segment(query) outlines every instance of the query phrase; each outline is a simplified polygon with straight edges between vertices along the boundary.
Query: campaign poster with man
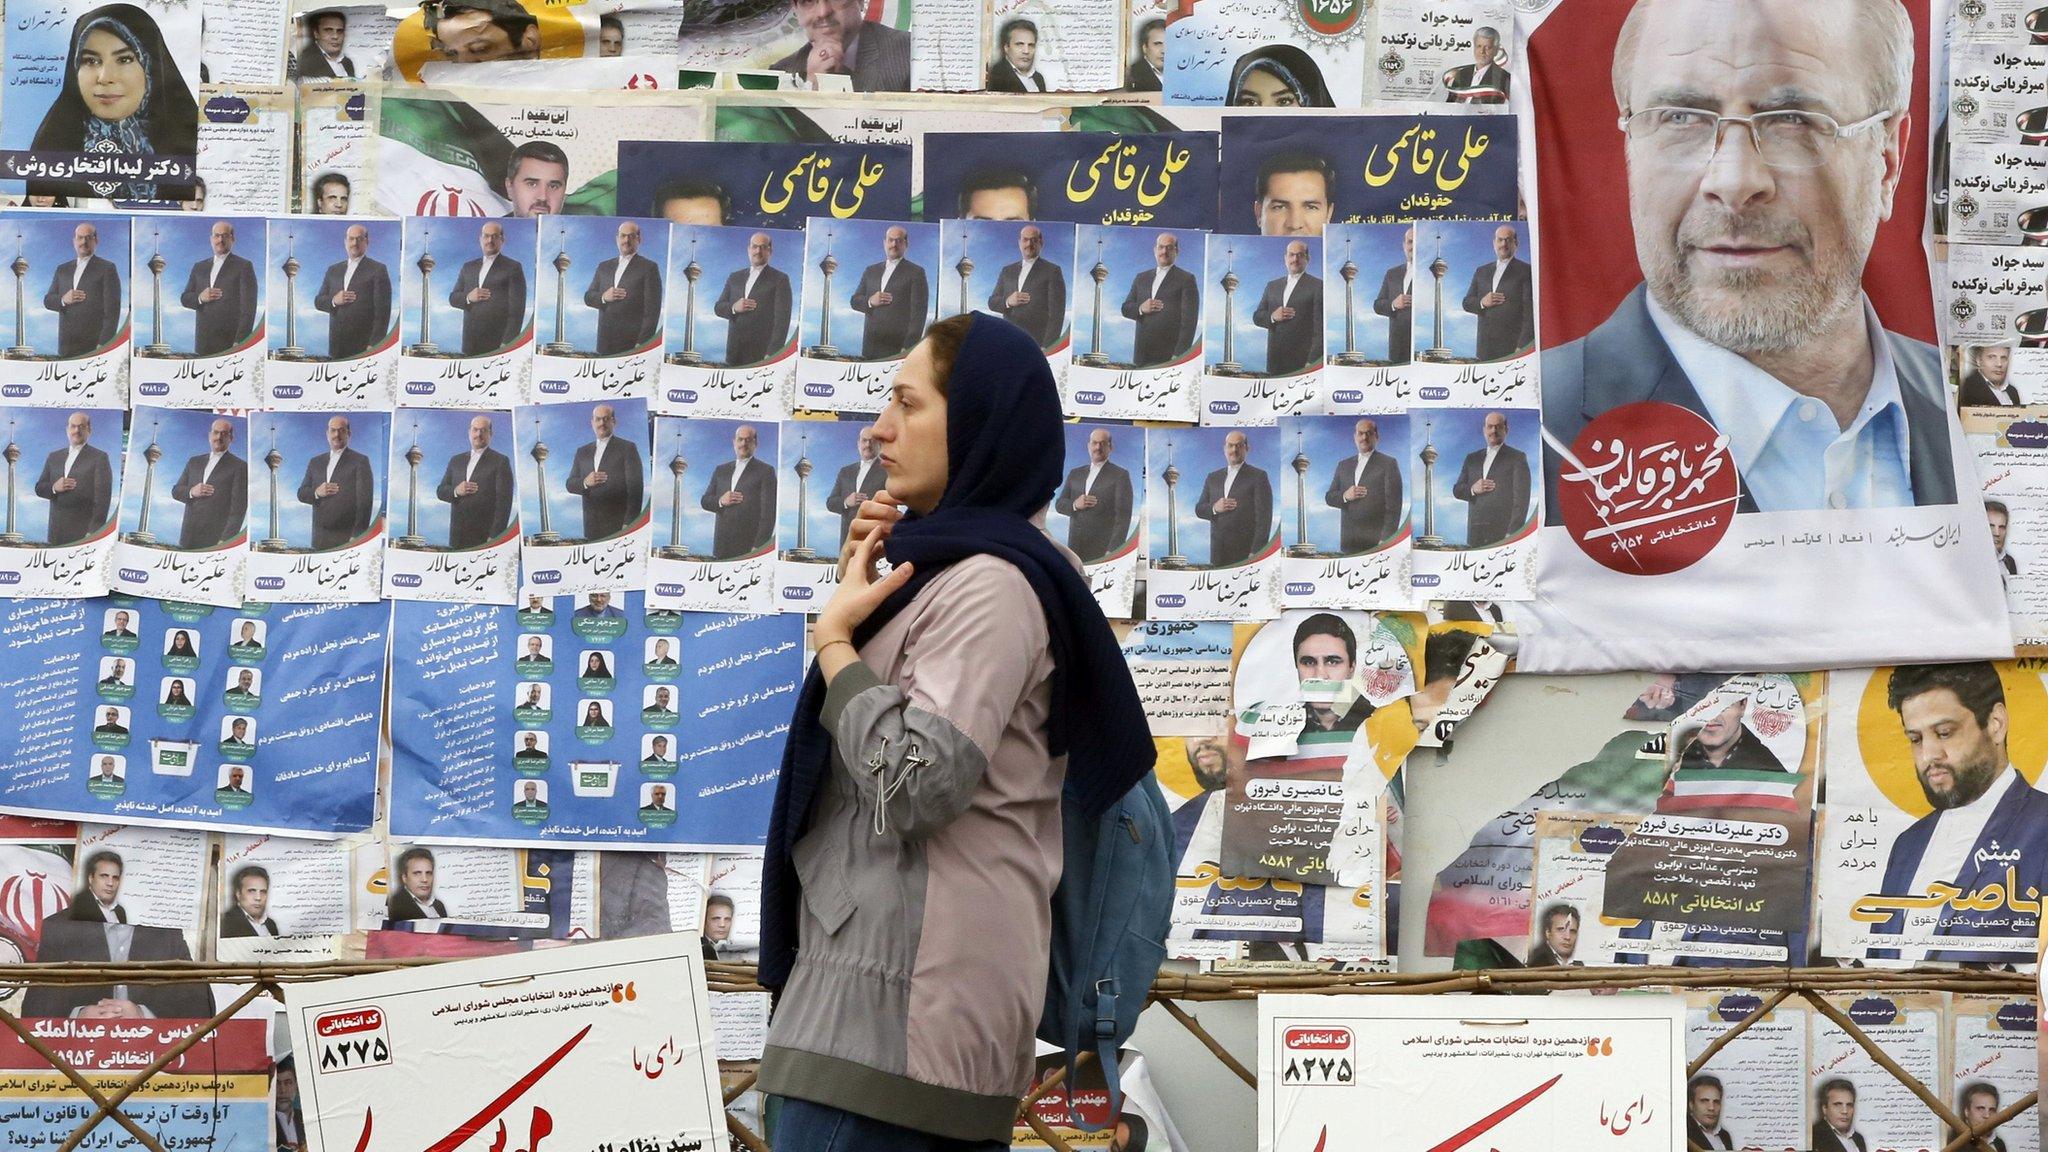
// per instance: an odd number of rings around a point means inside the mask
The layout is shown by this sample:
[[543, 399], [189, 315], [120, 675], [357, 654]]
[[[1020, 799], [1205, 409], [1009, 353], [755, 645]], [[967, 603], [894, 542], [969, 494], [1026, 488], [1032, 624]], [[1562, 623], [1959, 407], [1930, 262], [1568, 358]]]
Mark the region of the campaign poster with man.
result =
[[110, 587], [118, 592], [231, 607], [242, 604], [249, 543], [247, 523], [251, 477], [246, 416], [221, 411], [170, 409], [138, 405], [130, 416], [130, 447], [125, 459]]
[[1147, 619], [1216, 620], [1270, 619], [1279, 614], [1280, 536], [1275, 497], [1286, 464], [1279, 431], [1271, 428], [1155, 428], [1146, 434], [1146, 544], [1149, 554]]
[[[2002, 595], [1962, 436], [1946, 394], [1923, 241], [1928, 209], [1929, 69], [1939, 65], [1930, 9], [1891, 2], [1748, 0], [1732, 5], [1554, 0], [1519, 12], [1517, 54], [1535, 78], [1523, 122], [1539, 289], [1545, 522], [1534, 599], [1517, 616], [1523, 671], [1576, 672], [1625, 668], [1827, 667], [2004, 657], [2012, 644]], [[1942, 620], [1938, 629], [1900, 630], [1894, 620], [1924, 615]], [[1798, 627], [1760, 626], [1757, 606], [1768, 601], [1770, 617]]]
[[843, 220], [819, 220], [807, 227], [795, 407], [815, 411], [878, 413], [886, 406], [896, 371], [940, 313], [933, 280], [940, 273], [940, 224], [859, 218]]
[[795, 374], [804, 235], [797, 229], [671, 223], [668, 256], [665, 353], [652, 410], [658, 414], [779, 421], [788, 413]]
[[397, 279], [402, 272], [402, 232], [399, 220], [363, 217], [331, 219], [290, 216], [269, 219], [268, 254], [280, 274], [269, 277], [268, 355], [264, 366], [263, 393], [269, 407], [318, 410], [364, 408], [390, 402], [390, 380], [399, 352]]
[[534, 313], [541, 272], [537, 258], [537, 223], [534, 219], [413, 216], [403, 220], [404, 262], [396, 271], [401, 338], [395, 370], [396, 396], [407, 407], [508, 407], [529, 393], [534, 334]]
[[270, 602], [368, 602], [380, 599], [387, 513], [385, 501], [391, 413], [369, 410], [345, 412], [262, 411], [250, 416], [251, 452], [262, 451], [255, 459], [250, 504], [253, 539], [247, 580], [250, 591]]
[[780, 425], [775, 422], [658, 417], [654, 420], [651, 501], [655, 524], [648, 581], [650, 603], [660, 609], [732, 612], [775, 612]]
[[606, 216], [559, 216], [545, 221], [539, 230], [539, 262], [549, 270], [539, 277], [540, 291], [535, 318], [537, 340], [529, 402], [546, 403], [636, 398], [644, 405], [659, 382], [662, 358], [664, 291], [676, 288], [667, 282], [668, 223], [664, 220]]
[[136, 287], [132, 310], [137, 338], [131, 341], [130, 376], [134, 394], [141, 401], [173, 407], [253, 406], [258, 400], [266, 331], [265, 282], [271, 271], [266, 254], [267, 224], [260, 216], [217, 216], [199, 212], [138, 217], [131, 223], [139, 242], [133, 245], [129, 283]]
[[0, 379], [11, 398], [39, 405], [82, 404], [101, 407], [119, 406], [127, 402], [131, 218], [120, 214], [86, 215], [20, 210], [0, 216], [0, 249], [14, 278], [15, 292], [0, 292]]
[[0, 449], [9, 473], [4, 531], [0, 531], [0, 583], [12, 597], [73, 597], [106, 592], [123, 461], [122, 436], [126, 412], [117, 408], [16, 407], [0, 405], [0, 419], [6, 422], [6, 442]]
[[384, 596], [390, 598], [513, 604], [519, 580], [521, 534], [519, 529], [513, 412], [501, 410], [408, 408], [395, 414], [385, 474], [390, 478]]
[[547, 595], [639, 588], [644, 581], [651, 528], [648, 500], [650, 423], [645, 399], [523, 405], [513, 412], [517, 454], [515, 487], [522, 538], [522, 591]]

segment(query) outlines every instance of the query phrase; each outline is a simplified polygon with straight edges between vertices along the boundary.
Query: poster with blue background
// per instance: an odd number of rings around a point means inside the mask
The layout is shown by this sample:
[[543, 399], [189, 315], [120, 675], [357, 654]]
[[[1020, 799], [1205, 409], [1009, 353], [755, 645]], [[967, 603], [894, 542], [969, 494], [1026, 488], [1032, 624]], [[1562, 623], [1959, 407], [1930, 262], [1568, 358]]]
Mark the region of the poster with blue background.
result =
[[1211, 230], [1217, 226], [1217, 134], [1200, 132], [1122, 134], [1077, 132], [1022, 133], [931, 133], [924, 135], [924, 219], [972, 219], [1062, 221], [1080, 224], [1130, 224]]

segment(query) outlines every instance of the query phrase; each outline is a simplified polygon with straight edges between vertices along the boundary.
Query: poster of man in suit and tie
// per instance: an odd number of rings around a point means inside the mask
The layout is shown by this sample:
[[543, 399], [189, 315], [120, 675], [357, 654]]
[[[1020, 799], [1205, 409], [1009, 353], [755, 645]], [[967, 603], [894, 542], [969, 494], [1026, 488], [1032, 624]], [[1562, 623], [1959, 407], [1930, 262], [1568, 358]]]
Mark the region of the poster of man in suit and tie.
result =
[[279, 270], [268, 277], [269, 305], [264, 391], [270, 406], [284, 408], [343, 408], [368, 406], [389, 400], [389, 376], [399, 354], [397, 292], [402, 252], [402, 223], [398, 219], [279, 217], [269, 221], [267, 257]]
[[[1418, 270], [1412, 260], [1416, 224], [1332, 224], [1323, 233], [1324, 341], [1323, 397], [1326, 411], [1335, 416], [1406, 412], [1413, 391], [1408, 371], [1418, 294]], [[1427, 270], [1421, 270], [1424, 290], [1429, 288]]]
[[979, 87], [988, 92], [1030, 94], [1068, 91], [1103, 91], [1118, 88], [1122, 68], [1119, 13], [1107, 8], [1082, 8], [1041, 0], [1024, 0], [1002, 6], [1000, 17], [984, 24], [989, 40]]
[[938, 269], [941, 316], [980, 310], [1008, 319], [1032, 335], [1051, 362], [1056, 378], [1063, 376], [1071, 357], [1068, 266], [1072, 263], [1074, 228], [1073, 224], [978, 219], [943, 221]]
[[652, 532], [647, 495], [650, 485], [650, 423], [644, 398], [522, 406], [514, 411], [524, 588], [561, 595], [641, 586]]
[[130, 354], [126, 344], [129, 328], [130, 218], [119, 214], [87, 215], [36, 211], [11, 214], [7, 238], [14, 250], [7, 259], [25, 261], [22, 293], [0, 293], [0, 333], [4, 333], [5, 352], [0, 352], [0, 382], [8, 385], [10, 398], [52, 406], [67, 404], [109, 406], [117, 403]]
[[520, 545], [513, 413], [501, 410], [453, 409], [406, 409], [395, 415], [385, 475], [389, 478], [384, 593], [387, 598], [513, 604], [517, 599]]
[[777, 540], [781, 549], [777, 569], [777, 602], [782, 611], [816, 611], [836, 585], [838, 559], [863, 504], [887, 490], [888, 476], [870, 418], [854, 417], [835, 420], [801, 420], [783, 424], [778, 483], [779, 505]]
[[1428, 0], [1387, 0], [1377, 13], [1381, 38], [1387, 49], [1380, 61], [1377, 79], [1381, 99], [1478, 106], [1506, 104], [1511, 82], [1506, 66], [1513, 27], [1513, 10], [1509, 0], [1475, 0], [1462, 6], [1451, 34], [1437, 19], [1439, 10]]
[[0, 576], [11, 595], [29, 597], [68, 597], [103, 594], [107, 588], [106, 561], [114, 545], [113, 525], [125, 412], [115, 409], [7, 407], [0, 407], [0, 421], [7, 425], [7, 441], [19, 455], [17, 478], [6, 513], [10, 531], [0, 535]]
[[403, 220], [404, 262], [397, 272], [401, 338], [396, 370], [397, 394], [407, 406], [460, 407], [508, 407], [529, 392], [536, 280], [542, 274], [536, 259], [537, 220], [522, 217], [418, 216]]
[[[1810, 1017], [1806, 1072], [1812, 1138], [1798, 1145], [1813, 1152], [1881, 1152], [1885, 1149], [1937, 1149], [1943, 1147], [1951, 1134], [1920, 1098], [1887, 1067], [1879, 1064], [1859, 1041], [1817, 1012]], [[1851, 1018], [1867, 1041], [1885, 1053], [1892, 1066], [1942, 1096], [1947, 999], [1940, 993], [1902, 991], [1887, 993], [1832, 993], [1825, 998], [1830, 1007]]]
[[[1790, 1068], [1804, 1068], [1812, 1009], [1790, 999], [1718, 1047], [1706, 1068], [1688, 1077], [1683, 1102], [1687, 1144], [1717, 1152], [1770, 1147], [1809, 1148], [1808, 1093], [1803, 1076], [1786, 1074]], [[1686, 1055], [1691, 1061], [1730, 1031], [1730, 1014], [1739, 1020], [1755, 1006], [1745, 993], [1720, 990], [1686, 992]]]
[[1270, 619], [1279, 612], [1280, 540], [1277, 497], [1287, 458], [1277, 429], [1208, 427], [1149, 430], [1146, 448], [1146, 545], [1150, 562], [1148, 619]]
[[[190, 600], [222, 606], [240, 606], [250, 540], [247, 525], [251, 486], [247, 417], [207, 411], [136, 406], [130, 418], [130, 449], [125, 460], [111, 587], [116, 592]], [[166, 551], [180, 554], [178, 566], [161, 565]]]
[[692, 225], [671, 226], [664, 364], [653, 410], [659, 414], [777, 420], [787, 413], [787, 389], [796, 376], [797, 280], [791, 276], [803, 254], [803, 232], [785, 228]]
[[1047, 517], [1047, 532], [1068, 546], [1085, 564], [1098, 601], [1111, 618], [1129, 618], [1134, 604], [1139, 527], [1144, 513], [1144, 431], [1138, 428], [1102, 423], [1076, 422], [1065, 425], [1065, 473]]
[[889, 386], [903, 357], [917, 344], [938, 312], [933, 280], [940, 257], [940, 225], [858, 218], [820, 222], [807, 229], [803, 288], [801, 349], [797, 369], [797, 407], [823, 411], [878, 412], [887, 404]]
[[250, 504], [252, 547], [249, 572], [250, 587], [273, 601], [364, 602], [380, 599], [384, 542], [386, 474], [391, 414], [375, 410], [347, 412], [258, 412], [250, 417], [254, 471]]
[[661, 609], [756, 613], [774, 611], [779, 483], [778, 439], [781, 426], [774, 422], [658, 417], [654, 421], [651, 503], [653, 523], [649, 605]]
[[539, 275], [535, 325], [537, 346], [531, 395], [551, 401], [584, 401], [649, 391], [660, 370], [669, 224], [666, 220], [572, 215], [547, 217], [539, 231], [538, 261], [545, 270]]
[[1410, 585], [1412, 536], [1409, 531], [1408, 420], [1405, 412], [1357, 416], [1304, 416], [1280, 418], [1277, 429], [1289, 467], [1278, 479], [1277, 509], [1282, 537], [1283, 604], [1291, 608], [1408, 608], [1416, 604]]
[[1207, 241], [1203, 408], [1206, 420], [1259, 425], [1307, 409], [1322, 397], [1324, 289], [1320, 238], [1312, 236], [1211, 235]]
[[1196, 420], [1203, 359], [1202, 234], [1191, 230], [1083, 224], [1078, 227], [1069, 279], [1073, 355], [1064, 390], [1067, 414], [1083, 418]]
[[130, 282], [137, 286], [133, 308], [135, 336], [130, 379], [136, 396], [149, 402], [182, 407], [256, 404], [265, 340], [264, 286], [270, 270], [266, 256], [266, 221], [259, 217], [219, 217], [201, 213], [161, 214], [138, 222], [139, 244], [133, 245]]

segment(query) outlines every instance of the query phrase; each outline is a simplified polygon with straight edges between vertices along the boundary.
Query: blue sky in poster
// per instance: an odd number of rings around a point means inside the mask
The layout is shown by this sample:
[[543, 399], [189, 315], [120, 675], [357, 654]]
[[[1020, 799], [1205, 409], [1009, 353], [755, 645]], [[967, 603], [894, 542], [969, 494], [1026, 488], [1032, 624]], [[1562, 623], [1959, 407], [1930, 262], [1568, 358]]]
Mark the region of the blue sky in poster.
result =
[[[296, 312], [296, 337], [299, 346], [312, 358], [327, 358], [330, 315], [319, 311], [314, 304], [327, 270], [336, 263], [346, 265], [345, 236], [350, 227], [360, 224], [368, 229], [369, 243], [366, 258], [383, 264], [391, 279], [393, 322], [397, 320], [400, 279], [402, 275], [400, 220], [390, 219], [296, 216], [271, 219], [267, 260], [277, 270], [289, 256], [295, 256], [300, 265], [294, 291], [289, 293], [281, 270], [267, 277], [269, 291], [268, 340], [273, 349], [286, 346], [288, 310]], [[373, 340], [370, 347], [375, 348], [381, 341]]]
[[[59, 313], [45, 308], [45, 297], [61, 264], [74, 260], [73, 235], [80, 222], [93, 223], [100, 239], [95, 254], [114, 264], [122, 287], [124, 306], [130, 302], [131, 289], [129, 258], [130, 216], [121, 215], [93, 215], [21, 211], [9, 212], [0, 226], [0, 267], [11, 265], [18, 255], [27, 261], [27, 270], [22, 279], [22, 307], [17, 311], [14, 291], [0, 291], [0, 339], [13, 346], [19, 314], [27, 344], [43, 356], [57, 355]], [[9, 108], [8, 122], [13, 122], [13, 108]]]
[[277, 473], [277, 513], [280, 535], [294, 548], [311, 548], [313, 505], [300, 502], [298, 492], [310, 464], [316, 466], [318, 478], [324, 478], [328, 444], [325, 432], [330, 419], [339, 416], [349, 420], [352, 433], [348, 447], [367, 456], [374, 481], [375, 502], [372, 523], [383, 513], [391, 414], [371, 411], [338, 413], [322, 412], [258, 412], [250, 417], [251, 454], [249, 508], [252, 539], [268, 537], [271, 512], [270, 472], [264, 460], [274, 444], [283, 459]]
[[[433, 254], [432, 293], [427, 297], [435, 342], [445, 354], [460, 351], [464, 312], [448, 302], [465, 263], [483, 258], [478, 237], [486, 223], [497, 223], [505, 229], [504, 247], [498, 259], [515, 261], [523, 268], [527, 286], [526, 319], [532, 318], [540, 270], [535, 256], [537, 220], [530, 218], [485, 218], [461, 216], [406, 217], [404, 221], [404, 255], [402, 265], [393, 269], [401, 307], [402, 344], [408, 348], [420, 340], [421, 275], [417, 265], [422, 253]], [[552, 268], [544, 274], [552, 289]]]
[[[255, 273], [259, 302], [272, 269], [265, 255], [265, 220], [260, 217], [221, 217], [191, 213], [166, 213], [132, 216], [134, 236], [131, 283], [135, 285], [132, 313], [138, 346], [154, 340], [155, 300], [148, 264], [153, 253], [161, 252], [166, 265], [162, 275], [162, 339], [176, 352], [189, 354], [194, 350], [196, 312], [184, 307], [180, 298], [194, 265], [211, 264], [210, 232], [215, 223], [224, 219], [235, 228], [234, 254], [250, 260]], [[264, 310], [259, 307], [256, 318], [258, 325], [264, 323]]]

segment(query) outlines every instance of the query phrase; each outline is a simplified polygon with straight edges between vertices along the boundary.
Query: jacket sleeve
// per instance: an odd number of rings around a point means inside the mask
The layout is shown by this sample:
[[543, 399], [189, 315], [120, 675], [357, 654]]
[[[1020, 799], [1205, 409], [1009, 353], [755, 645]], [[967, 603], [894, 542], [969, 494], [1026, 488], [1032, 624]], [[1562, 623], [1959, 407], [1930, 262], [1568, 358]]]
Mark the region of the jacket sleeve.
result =
[[245, 262], [236, 276], [236, 309], [237, 325], [235, 329], [238, 341], [248, 337], [254, 332], [257, 307], [257, 283], [253, 264]]
[[1278, 294], [1270, 282], [1263, 291], [1252, 315], [1253, 324], [1261, 329], [1269, 329], [1273, 323], [1272, 312], [1278, 305]]
[[334, 306], [332, 297], [339, 288], [339, 275], [331, 267], [323, 277], [323, 281], [314, 299], [314, 306], [319, 312], [332, 313]]
[[1473, 458], [1468, 456], [1454, 484], [1452, 493], [1455, 498], [1462, 501], [1472, 500], [1472, 486], [1477, 478], [1477, 466]]
[[1070, 472], [1056, 497], [1054, 508], [1060, 515], [1070, 517], [1074, 514], [1074, 500], [1081, 494], [1075, 481], [1076, 477]]
[[[1326, 506], [1342, 511], [1345, 503], [1342, 495], [1351, 485], [1346, 482], [1344, 463], [1357, 459], [1353, 457], [1340, 462], [1334, 470], [1330, 483], [1325, 495]], [[1354, 462], [1352, 471], [1356, 472]]]
[[1199, 337], [1200, 313], [1200, 301], [1199, 286], [1190, 273], [1183, 282], [1180, 304], [1179, 331], [1175, 349], [1176, 355], [1192, 348]]
[[350, 471], [354, 481], [351, 499], [352, 506], [351, 535], [358, 536], [367, 531], [375, 515], [375, 498], [373, 474], [366, 457], [359, 457]]
[[661, 325], [662, 309], [663, 279], [659, 268], [649, 259], [643, 269], [643, 275], [638, 278], [643, 283], [643, 296], [639, 303], [641, 311], [641, 321], [635, 346], [643, 346], [653, 341]]
[[1134, 495], [1132, 483], [1127, 473], [1111, 489], [1111, 510], [1109, 518], [1112, 528], [1110, 547], [1115, 548], [1128, 540]]
[[119, 330], [123, 313], [123, 291], [119, 275], [110, 261], [102, 264], [104, 274], [97, 279], [103, 281], [106, 299], [95, 301], [95, 305], [100, 309], [100, 322], [96, 346], [103, 347], [111, 341]]
[[769, 347], [770, 355], [780, 352], [788, 341], [792, 306], [792, 287], [788, 277], [779, 280], [771, 293], [770, 322], [769, 328], [773, 342]]
[[179, 297], [182, 307], [190, 311], [197, 311], [202, 302], [198, 298], [200, 292], [205, 286], [202, 279], [201, 270], [207, 267], [207, 261], [202, 261], [192, 267], [188, 275], [188, 280]]
[[1213, 505], [1220, 496], [1221, 481], [1213, 473], [1205, 481], [1203, 488], [1197, 500], [1195, 511], [1198, 518], [1206, 521], [1214, 519]]
[[457, 279], [452, 287], [448, 296], [448, 304], [455, 309], [465, 311], [471, 306], [466, 297], [468, 292], [479, 285], [471, 279], [470, 265], [466, 264], [459, 270]]
[[296, 492], [298, 502], [308, 505], [316, 505], [317, 497], [315, 490], [322, 481], [321, 461], [324, 457], [324, 452], [321, 457], [315, 457], [308, 460], [306, 468]]
[[391, 283], [387, 269], [380, 265], [372, 281], [370, 292], [371, 298], [371, 313], [370, 334], [372, 351], [379, 346], [390, 330], [391, 310]]
[[500, 343], [501, 347], [509, 346], [519, 339], [526, 326], [527, 282], [524, 267], [515, 262], [508, 269], [508, 302], [505, 309], [505, 327]]
[[1529, 466], [1526, 456], [1519, 456], [1515, 463], [1510, 480], [1509, 506], [1513, 511], [1513, 521], [1511, 527], [1519, 528], [1528, 515], [1531, 479]]
[[1149, 295], [1146, 289], [1146, 273], [1141, 273], [1133, 280], [1130, 290], [1121, 306], [1122, 316], [1135, 321], [1141, 318], [1140, 308]]
[[699, 503], [701, 510], [715, 514], [719, 511], [718, 498], [722, 493], [718, 493], [719, 483], [719, 471], [725, 467], [721, 465], [713, 470], [702, 493]]
[[914, 841], [938, 832], [967, 810], [1011, 717], [1040, 679], [1039, 658], [1049, 641], [1041, 612], [1015, 610], [1020, 601], [1035, 605], [1035, 598], [1022, 574], [1008, 564], [990, 559], [965, 562], [977, 569], [940, 587], [908, 631], [900, 684], [882, 682], [864, 661], [849, 665], [831, 682], [821, 717], [837, 748], [834, 764], [851, 779], [865, 807], [873, 808], [873, 833]]
[[868, 297], [877, 290], [869, 287], [870, 279], [865, 271], [858, 282], [850, 300], [851, 307], [858, 312], [865, 313], [869, 311]]
[[494, 468], [488, 480], [491, 513], [490, 528], [492, 535], [502, 532], [512, 520], [514, 510], [515, 482], [513, 471], [508, 464]]
[[46, 457], [46, 462], [33, 487], [34, 494], [38, 497], [50, 501], [57, 495], [54, 489], [54, 483], [59, 477], [57, 462], [61, 457], [57, 454]]
[[442, 502], [452, 504], [457, 498], [453, 488], [461, 482], [462, 468], [458, 466], [464, 457], [458, 456], [451, 459], [444, 471], [444, 474], [435, 490], [437, 499]]
[[1486, 277], [1487, 269], [1491, 267], [1490, 263], [1475, 270], [1462, 303], [1463, 311], [1477, 315], [1483, 311], [1481, 301], [1489, 289], [1489, 282]]
[[603, 290], [609, 285], [601, 286], [601, 280], [604, 270], [604, 263], [612, 263], [606, 260], [593, 270], [593, 275], [584, 295], [584, 302], [586, 306], [594, 309], [601, 308], [604, 304], [602, 298]]
[[246, 463], [236, 469], [228, 482], [229, 510], [222, 531], [221, 542], [225, 543], [242, 534], [246, 529], [248, 491], [247, 487], [248, 475]]
[[67, 289], [63, 288], [62, 265], [53, 273], [50, 285], [44, 297], [44, 306], [46, 310], [54, 312], [61, 312], [64, 306], [62, 297]]
[[1400, 281], [1392, 277], [1391, 272], [1383, 277], [1381, 286], [1372, 306], [1377, 315], [1391, 317], [1394, 310], [1393, 303], [1398, 295], [1396, 288]]

